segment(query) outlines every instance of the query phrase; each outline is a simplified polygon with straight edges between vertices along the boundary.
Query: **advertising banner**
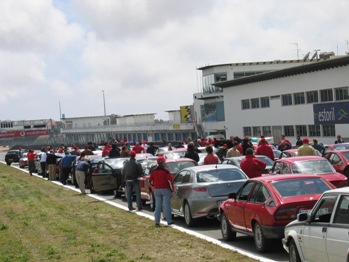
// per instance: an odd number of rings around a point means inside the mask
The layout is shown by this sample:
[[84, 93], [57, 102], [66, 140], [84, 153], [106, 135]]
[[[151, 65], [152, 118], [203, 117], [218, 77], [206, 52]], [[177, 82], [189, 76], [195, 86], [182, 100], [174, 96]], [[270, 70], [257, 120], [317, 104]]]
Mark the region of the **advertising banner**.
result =
[[30, 130], [16, 131], [12, 131], [0, 132], [0, 139], [3, 138], [11, 138], [22, 137], [35, 136], [48, 135], [48, 130], [46, 129], [42, 130]]
[[314, 120], [314, 124], [348, 124], [349, 122], [349, 102], [338, 102], [336, 103], [332, 103], [314, 104], [313, 106]]

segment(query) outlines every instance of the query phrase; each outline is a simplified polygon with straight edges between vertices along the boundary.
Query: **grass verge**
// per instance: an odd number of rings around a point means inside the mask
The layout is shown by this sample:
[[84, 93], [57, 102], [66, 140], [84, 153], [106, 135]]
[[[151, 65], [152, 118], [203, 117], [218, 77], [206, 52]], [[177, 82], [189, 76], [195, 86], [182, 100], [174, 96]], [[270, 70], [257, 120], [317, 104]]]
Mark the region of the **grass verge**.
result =
[[0, 260], [5, 262], [14, 261], [80, 261], [101, 262], [124, 261], [242, 261], [250, 262], [254, 260], [168, 227], [155, 228], [153, 221], [105, 204], [92, 198], [87, 197], [65, 188], [22, 172], [21, 171], [0, 163]]

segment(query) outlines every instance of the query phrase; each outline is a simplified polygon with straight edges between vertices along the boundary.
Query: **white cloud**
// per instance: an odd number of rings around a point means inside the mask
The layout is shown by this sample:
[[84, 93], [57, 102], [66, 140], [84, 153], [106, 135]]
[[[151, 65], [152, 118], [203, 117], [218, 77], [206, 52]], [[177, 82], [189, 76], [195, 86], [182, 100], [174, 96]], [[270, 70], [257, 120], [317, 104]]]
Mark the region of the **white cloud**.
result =
[[[197, 67], [209, 64], [251, 61], [268, 61], [278, 59], [297, 59], [297, 52], [295, 43], [297, 43], [300, 58], [316, 49], [344, 54], [347, 49], [349, 19], [346, 13], [349, 8], [349, 2], [345, 0], [330, 1], [326, 0], [293, 1], [259, 0], [240, 1], [234, 0], [195, 0], [190, 1], [154, 0], [132, 0], [126, 1], [104, 0], [53, 0], [32, 0], [22, 1], [2, 0], [0, 11], [0, 87], [2, 94], [0, 101], [0, 119], [21, 119], [56, 118], [58, 100], [62, 105], [62, 112], [69, 116], [103, 115], [102, 89], [105, 93], [107, 114], [157, 113], [162, 116], [167, 115], [163, 111], [178, 109], [182, 105], [192, 104], [192, 94], [198, 91]], [[9, 109], [13, 103], [21, 105], [27, 109], [8, 115]], [[46, 110], [38, 110], [38, 105]]]

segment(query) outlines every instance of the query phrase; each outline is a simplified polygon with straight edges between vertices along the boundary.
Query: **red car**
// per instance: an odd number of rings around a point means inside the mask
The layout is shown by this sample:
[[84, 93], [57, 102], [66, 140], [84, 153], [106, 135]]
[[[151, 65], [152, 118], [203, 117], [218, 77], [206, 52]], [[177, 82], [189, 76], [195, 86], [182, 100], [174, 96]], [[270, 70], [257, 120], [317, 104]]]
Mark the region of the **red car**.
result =
[[344, 150], [349, 149], [349, 143], [340, 143], [338, 144], [330, 144], [324, 145], [325, 149], [325, 152], [336, 150]]
[[327, 152], [326, 152], [324, 156], [332, 165], [337, 172], [342, 174], [349, 178], [349, 150], [335, 150]]
[[[141, 192], [141, 196], [143, 203], [147, 202], [148, 201], [150, 202], [150, 206], [152, 210], [155, 210], [155, 205], [154, 188], [149, 182], [150, 173], [155, 169], [157, 165], [156, 160], [152, 163], [148, 164], [148, 165], [144, 171], [144, 175], [140, 180]], [[165, 163], [165, 167], [169, 169], [170, 173], [174, 176], [180, 171], [185, 168], [188, 167], [196, 166], [198, 165], [194, 160], [187, 158], [170, 159], [168, 158]]]
[[288, 175], [267, 176], [250, 179], [245, 182], [238, 192], [229, 194], [229, 198], [220, 205], [219, 216], [221, 223], [221, 232], [224, 240], [236, 240], [236, 234], [239, 233], [254, 237], [255, 248], [260, 252], [269, 252], [273, 243], [272, 239], [281, 239], [284, 235], [284, 227], [290, 222], [296, 219], [298, 213], [307, 212], [311, 210], [324, 191], [336, 188], [332, 184], [318, 176], [300, 174], [298, 175], [290, 174]]
[[[281, 158], [284, 157], [297, 157], [298, 155], [298, 149], [290, 149], [282, 151], [281, 156], [282, 154]], [[318, 156], [322, 156], [322, 155], [317, 149], [316, 152]]]
[[298, 157], [294, 157], [282, 158], [275, 161], [273, 166], [269, 174], [309, 174], [318, 175], [322, 177], [330, 182], [336, 187], [343, 187], [348, 186], [348, 178], [342, 174], [336, 172], [330, 163], [326, 158], [318, 156], [302, 156]]

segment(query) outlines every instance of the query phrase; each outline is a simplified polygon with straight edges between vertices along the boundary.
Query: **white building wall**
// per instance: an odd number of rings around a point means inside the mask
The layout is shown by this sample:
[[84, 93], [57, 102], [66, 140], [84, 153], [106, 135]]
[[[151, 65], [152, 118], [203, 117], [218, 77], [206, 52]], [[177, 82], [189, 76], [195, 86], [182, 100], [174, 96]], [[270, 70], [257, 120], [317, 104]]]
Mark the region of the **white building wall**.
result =
[[[337, 68], [282, 78], [226, 88], [224, 90], [224, 100], [226, 127], [227, 136], [234, 135], [243, 136], [243, 126], [270, 126], [301, 125], [309, 125], [314, 124], [313, 113], [313, 104], [309, 104], [286, 106], [281, 106], [281, 95], [286, 94], [294, 93], [349, 86], [349, 66]], [[241, 110], [241, 100], [246, 99], [256, 98], [280, 95], [278, 99], [270, 99], [270, 108], [264, 108]], [[348, 125], [336, 124], [336, 132], [344, 137], [349, 137], [349, 132]], [[334, 138], [322, 137], [320, 142], [327, 143], [333, 143]], [[295, 137], [290, 141], [295, 143]], [[319, 94], [319, 102], [320, 100], [320, 92]]]

